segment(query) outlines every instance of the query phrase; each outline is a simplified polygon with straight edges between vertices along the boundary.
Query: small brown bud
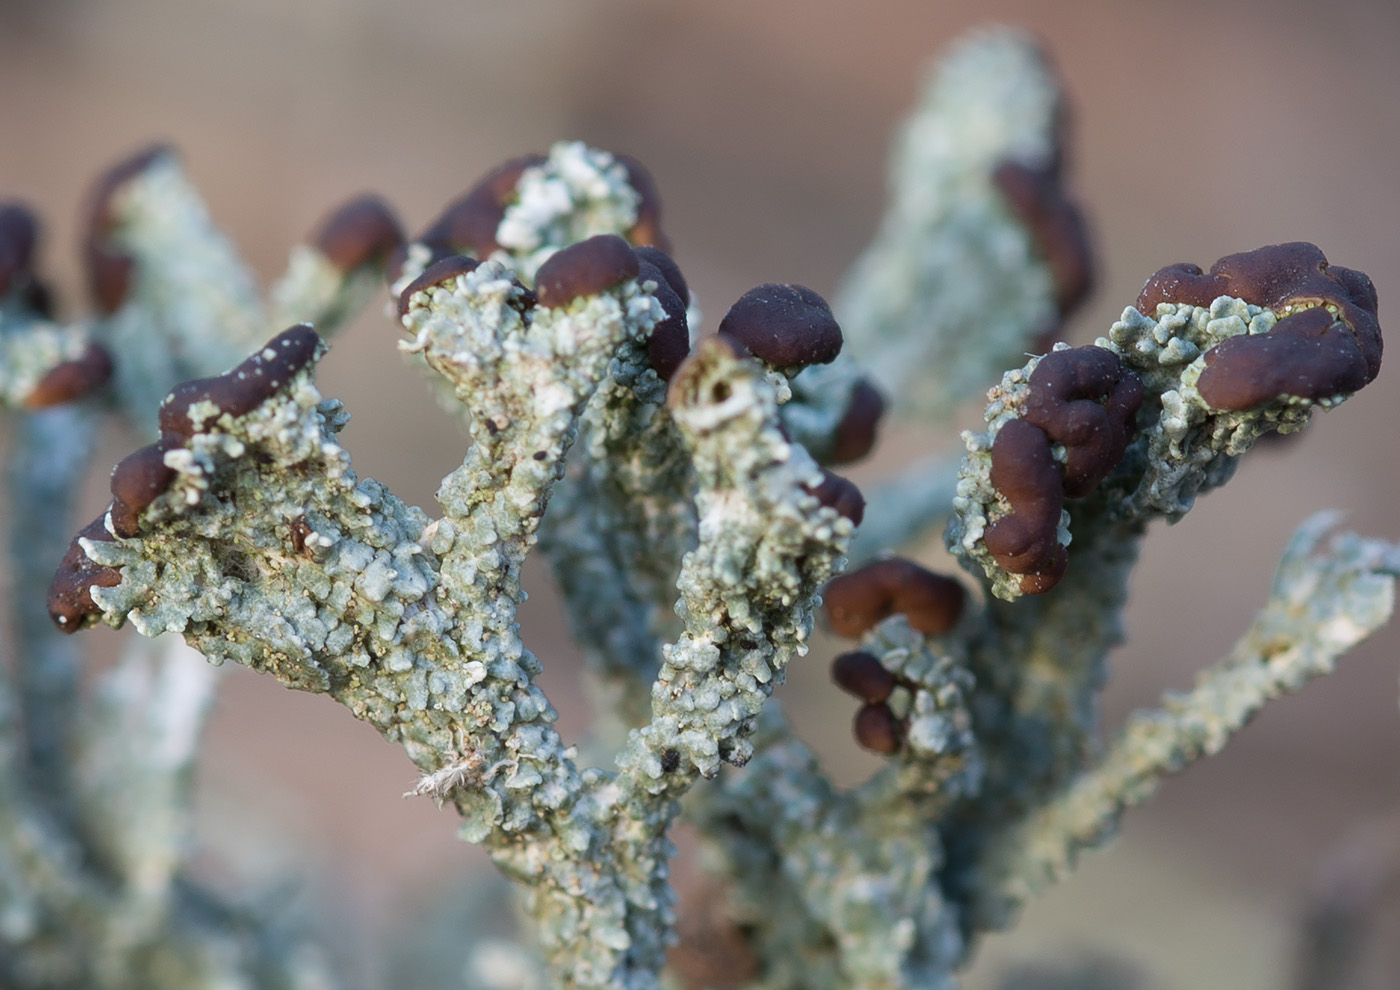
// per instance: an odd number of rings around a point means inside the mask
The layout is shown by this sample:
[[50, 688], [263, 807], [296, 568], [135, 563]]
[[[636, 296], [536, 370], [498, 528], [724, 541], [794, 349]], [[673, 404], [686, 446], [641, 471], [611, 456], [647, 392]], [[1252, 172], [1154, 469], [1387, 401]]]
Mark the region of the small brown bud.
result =
[[[690, 339], [685, 305], [663, 272], [651, 262], [644, 260], [638, 250], [639, 264], [638, 282], [656, 282], [654, 294], [666, 314], [665, 318], [654, 326], [648, 341], [648, 356], [654, 369], [663, 381], [668, 381], [689, 353]], [[655, 254], [665, 257], [652, 249]]]
[[832, 662], [831, 675], [833, 682], [844, 691], [869, 703], [884, 702], [898, 684], [896, 676], [881, 664], [880, 660], [872, 654], [864, 651], [853, 651], [838, 655]]
[[654, 246], [644, 245], [634, 248], [640, 261], [654, 265], [674, 291], [685, 307], [689, 307], [690, 295], [688, 285], [679, 267], [669, 254]]
[[124, 186], [160, 160], [173, 156], [172, 148], [158, 143], [112, 166], [98, 178], [91, 192], [84, 236], [84, 251], [90, 291], [100, 312], [107, 315], [116, 311], [126, 300], [134, 273], [135, 260], [122, 249], [107, 242], [117, 221], [113, 201]]
[[531, 154], [510, 160], [498, 166], [480, 180], [464, 195], [449, 205], [439, 217], [417, 240], [426, 245], [437, 255], [469, 253], [483, 259], [499, 248], [496, 233], [508, 207], [516, 198], [516, 186], [524, 170], [547, 162], [546, 156]]
[[310, 242], [340, 271], [347, 275], [361, 267], [372, 264], [383, 267], [404, 242], [404, 236], [396, 216], [382, 198], [372, 195], [362, 195], [337, 208], [319, 225]]
[[[615, 158], [627, 171], [628, 183], [639, 196], [636, 223], [627, 233], [628, 242], [638, 246], [652, 246], [664, 252], [670, 252], [670, 242], [661, 229], [661, 201], [657, 186], [649, 171], [636, 158], [622, 153]], [[683, 294], [682, 298], [688, 304], [688, 295]]]
[[871, 703], [861, 707], [855, 716], [853, 727], [856, 740], [864, 748], [883, 755], [891, 755], [901, 750], [903, 739], [903, 728], [889, 707], [882, 703]]

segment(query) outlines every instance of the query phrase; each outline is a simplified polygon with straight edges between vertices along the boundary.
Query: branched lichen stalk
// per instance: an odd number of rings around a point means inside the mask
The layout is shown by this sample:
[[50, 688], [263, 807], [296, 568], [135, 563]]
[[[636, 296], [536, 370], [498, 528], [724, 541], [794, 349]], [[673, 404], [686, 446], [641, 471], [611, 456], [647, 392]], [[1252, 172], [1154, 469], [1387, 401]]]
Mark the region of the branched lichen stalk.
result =
[[952, 971], [963, 952], [957, 912], [943, 898], [936, 875], [943, 863], [942, 845], [934, 824], [952, 804], [977, 790], [981, 768], [964, 699], [971, 681], [958, 663], [934, 651], [898, 617], [884, 624], [865, 646], [910, 685], [895, 702], [909, 721], [909, 748], [867, 783], [846, 792], [834, 787], [808, 748], [794, 737], [778, 712], [765, 713], [756, 758], [741, 772], [724, 774], [720, 788], [699, 793], [693, 806], [715, 857], [724, 863], [736, 915], [765, 975], [756, 985], [766, 988], [892, 988], [953, 987]]
[[[1044, 60], [1022, 34], [994, 30], [958, 46], [934, 75], [900, 143], [890, 212], [838, 303], [847, 331], [810, 288], [766, 283], [744, 294], [692, 354], [693, 296], [666, 249], [655, 185], [640, 163], [574, 142], [506, 162], [445, 208], [410, 244], [376, 196], [356, 198], [323, 221], [265, 300], [166, 149], [150, 149], [107, 172], [90, 203], [85, 257], [99, 320], [56, 325], [31, 267], [37, 225], [22, 204], [0, 204], [0, 408], [86, 399], [160, 432], [112, 471], [110, 506], [62, 552], [47, 607], [64, 633], [104, 620], [269, 673], [289, 687], [327, 694], [403, 748], [421, 774], [410, 792], [456, 808], [462, 839], [478, 843], [521, 889], [534, 940], [496, 974], [578, 990], [660, 990], [677, 925], [670, 832], [687, 805], [728, 885], [732, 930], [763, 990], [953, 990], [980, 932], [1005, 925], [1024, 899], [1062, 874], [1168, 773], [1218, 748], [1268, 700], [1322, 671], [1390, 614], [1400, 549], [1347, 536], [1320, 550], [1324, 520], [1307, 523], [1286, 555], [1267, 607], [1230, 657], [1155, 712], [1138, 713], [1101, 753], [1097, 706], [1144, 528], [1181, 517], [1265, 432], [1291, 432], [1376, 378], [1382, 353], [1374, 285], [1301, 242], [1161, 270], [1097, 344], [1024, 356], [1080, 302], [1092, 277], [1084, 221], [1061, 187], [1060, 96]], [[323, 988], [329, 979], [305, 949], [195, 889], [183, 873], [190, 773], [215, 676], [166, 640], [129, 652], [77, 701], [74, 657], [17, 606], [17, 688], [0, 665], [0, 982], [24, 986]], [[437, 492], [437, 519], [354, 473], [337, 437], [349, 416], [312, 381], [327, 333], [371, 292], [386, 268], [403, 343], [468, 427], [471, 444]], [[521, 566], [538, 541], [549, 554], [594, 680], [612, 700], [587, 765], [561, 736], [518, 626]], [[833, 681], [861, 701], [853, 735], [886, 763], [863, 785], [837, 789], [770, 702], [790, 663], [805, 653], [823, 595], [830, 631], [860, 642], [833, 660]], [[90, 412], [32, 414], [18, 425], [11, 474], [18, 589], [33, 585], [88, 452]], [[938, 417], [1008, 363], [955, 475], [946, 459], [922, 460], [868, 494], [826, 468], [866, 456], [887, 405]], [[950, 512], [946, 541], [973, 577], [969, 583], [884, 553]], [[474, 922], [462, 942], [490, 948]], [[848, 555], [871, 562], [838, 578]]]
[[1135, 712], [1103, 755], [1015, 829], [1000, 836], [985, 860], [986, 880], [982, 895], [1008, 911], [1069, 871], [1081, 850], [1102, 844], [1115, 829], [1122, 811], [1151, 797], [1166, 776], [1218, 750], [1270, 700], [1300, 688], [1307, 680], [1331, 671], [1337, 659], [1388, 621], [1393, 609], [1400, 548], [1347, 533], [1325, 540], [1338, 517], [1324, 512], [1305, 522], [1294, 535], [1277, 569], [1268, 601], [1243, 637], [1223, 660], [1201, 672], [1190, 691], [1166, 693], [1160, 708]]
[[[749, 734], [774, 684], [781, 681], [788, 661], [806, 651], [818, 586], [838, 567], [851, 530], [850, 522], [807, 492], [821, 472], [804, 450], [785, 441], [778, 427], [776, 398], [757, 366], [737, 356], [725, 342], [710, 341], [678, 371], [668, 402], [691, 456], [697, 479], [698, 546], [686, 556], [680, 576], [682, 636], [663, 650], [664, 659], [652, 693], [652, 720], [632, 733], [618, 760], [618, 803], [624, 814], [622, 875], [633, 878], [631, 896], [652, 903], [667, 932], [674, 921], [670, 895], [664, 883], [671, 848], [665, 832], [680, 809], [676, 800], [700, 777], [715, 777], [722, 761], [744, 766], [754, 752]], [[658, 958], [664, 944], [656, 927], [631, 929], [634, 947]]]
[[890, 180], [890, 204], [874, 240], [854, 266], [833, 305], [852, 348], [897, 407], [940, 417], [985, 386], [986, 381], [1022, 353], [1036, 336], [1053, 331], [1060, 321], [1051, 266], [992, 179], [997, 166], [1006, 160], [1053, 170], [1058, 159], [1059, 88], [1032, 39], [1020, 31], [987, 28], [966, 38], [934, 66], [894, 149]]
[[661, 662], [661, 645], [675, 629], [670, 613], [681, 556], [694, 543], [696, 526], [691, 462], [664, 401], [665, 386], [648, 363], [645, 349], [634, 342], [620, 349], [606, 381], [583, 414], [577, 464], [560, 486], [541, 531], [542, 548], [549, 557], [569, 608], [574, 632], [600, 685], [603, 719], [631, 727], [645, 721], [650, 707], [650, 688]]
[[[1071, 349], [1063, 345], [1011, 372], [989, 394], [986, 433], [963, 435], [968, 450], [947, 534], [950, 549], [983, 575], [993, 599], [968, 647], [968, 666], [978, 681], [972, 709], [988, 770], [986, 785], [973, 804], [956, 811], [944, 829], [950, 857], [944, 884], [965, 905], [967, 931], [1006, 925], [1009, 915], [988, 889], [985, 858], [1006, 834], [1021, 835], [1021, 821], [1073, 780], [1096, 753], [1096, 694], [1103, 681], [1107, 652], [1117, 642], [1129, 575], [1145, 525], [1154, 518], [1180, 519], [1198, 495], [1228, 480], [1238, 459], [1264, 432], [1301, 430], [1315, 406], [1333, 407], [1363, 383], [1366, 349], [1379, 349], [1374, 292], [1365, 276], [1332, 265], [1311, 245], [1289, 244], [1227, 257], [1208, 275], [1177, 265], [1153, 276], [1138, 303], [1152, 318], [1132, 306], [1095, 347]], [[1223, 354], [1309, 347], [1319, 330], [1340, 341], [1342, 378], [1322, 361], [1263, 395], [1236, 404], [1223, 383], [1258, 380]], [[1220, 292], [1224, 285], [1262, 299], [1259, 305]], [[1301, 320], [1314, 330], [1295, 335], [1285, 328]]]
[[15, 648], [22, 660], [14, 670], [22, 704], [29, 760], [39, 792], [49, 796], [60, 813], [68, 799], [67, 784], [76, 743], [75, 730], [80, 728], [73, 700], [78, 688], [80, 655], [74, 643], [56, 631], [43, 605], [43, 592], [52, 577], [52, 561], [63, 556], [65, 534], [75, 514], [75, 504], [95, 441], [95, 418], [90, 409], [70, 405], [18, 415], [15, 420], [5, 481], [10, 503], [7, 526], [15, 592], [10, 609]]

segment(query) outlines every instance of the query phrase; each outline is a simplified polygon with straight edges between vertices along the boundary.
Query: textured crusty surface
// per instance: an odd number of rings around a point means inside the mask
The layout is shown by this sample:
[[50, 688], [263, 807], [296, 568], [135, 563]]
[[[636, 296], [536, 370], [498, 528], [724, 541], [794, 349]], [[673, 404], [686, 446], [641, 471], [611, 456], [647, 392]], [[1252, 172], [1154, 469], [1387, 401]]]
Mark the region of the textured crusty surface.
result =
[[[655, 227], [655, 193], [635, 163], [578, 145], [510, 167], [489, 204], [492, 242], [518, 245], [437, 277], [401, 298], [405, 348], [431, 370], [467, 425], [471, 445], [430, 515], [350, 471], [340, 404], [321, 396], [302, 360], [234, 402], [207, 383], [179, 391], [161, 428], [178, 442], [144, 454], [116, 479], [123, 520], [105, 514], [72, 548], [103, 581], [84, 589], [108, 621], [181, 631], [215, 659], [232, 658], [337, 699], [404, 746], [422, 771], [414, 791], [454, 807], [465, 838], [482, 843], [521, 891], [538, 935], [502, 965], [475, 967], [482, 986], [657, 987], [676, 909], [668, 883], [669, 830], [683, 807], [702, 832], [746, 983], [767, 988], [953, 987], [980, 931], [1008, 924], [1018, 903], [1109, 833], [1115, 817], [1171, 771], [1217, 748], [1264, 701], [1323, 667], [1389, 615], [1394, 549], [1346, 535], [1328, 543], [1311, 523], [1290, 551], [1266, 609], [1239, 649], [1195, 689], [1136, 717], [1104, 754], [1098, 748], [1097, 704], [1144, 521], [1181, 513], [1197, 493], [1218, 482], [1265, 424], [1300, 424], [1292, 398], [1332, 406], [1340, 396], [1283, 391], [1245, 409], [1224, 409], [1183, 367], [1233, 340], [1262, 340], [1296, 314], [1250, 312], [1258, 298], [1180, 300], [1126, 317], [1098, 344], [1146, 384], [1136, 437], [1100, 478], [1119, 441], [1102, 375], [1047, 413], [1031, 380], [1063, 363], [1053, 356], [1009, 374], [999, 395], [1000, 435], [1030, 427], [1071, 515], [1053, 534], [1072, 559], [1049, 593], [1006, 603], [990, 593], [999, 576], [972, 571], [958, 622], [921, 623], [916, 580], [887, 588], [889, 617], [860, 629], [865, 681], [853, 734], [885, 759], [869, 783], [842, 791], [788, 729], [768, 692], [806, 647], [824, 582], [840, 568], [856, 514], [820, 468], [864, 372], [848, 356], [791, 377], [709, 342], [662, 382], [647, 339], [669, 309], [653, 277], [588, 284], [582, 294], [540, 299], [533, 271], [582, 238]], [[24, 626], [17, 689], [0, 694], [0, 745], [0, 940], [4, 982], [22, 986], [329, 986], [332, 977], [261, 910], [255, 925], [220, 911], [182, 875], [189, 770], [213, 672], [157, 641], [78, 692], [70, 643], [42, 639]], [[613, 691], [604, 731], [576, 749], [560, 736], [518, 620], [520, 563], [538, 536], [546, 543], [601, 693]], [[17, 429], [20, 526], [63, 519], [85, 455], [91, 412], [54, 409]], [[934, 461], [881, 488], [862, 527], [874, 553], [949, 507], [948, 473]], [[177, 283], [175, 238], [143, 260], [117, 318], [176, 312], [140, 286]], [[319, 306], [347, 284], [317, 238], [288, 298]], [[305, 310], [259, 330], [205, 377], [239, 364]], [[1040, 289], [1063, 291], [1033, 232], [996, 242], [1051, 268]], [[1336, 331], [1311, 305], [1289, 334]], [[471, 922], [455, 941], [482, 947], [489, 923]], [[1007, 71], [963, 87], [964, 96], [1015, 78]], [[993, 491], [979, 505], [985, 522], [1007, 510]], [[191, 293], [224, 273], [207, 267], [184, 283]], [[481, 887], [493, 922], [503, 913], [498, 888]], [[175, 343], [210, 328], [174, 329]]]

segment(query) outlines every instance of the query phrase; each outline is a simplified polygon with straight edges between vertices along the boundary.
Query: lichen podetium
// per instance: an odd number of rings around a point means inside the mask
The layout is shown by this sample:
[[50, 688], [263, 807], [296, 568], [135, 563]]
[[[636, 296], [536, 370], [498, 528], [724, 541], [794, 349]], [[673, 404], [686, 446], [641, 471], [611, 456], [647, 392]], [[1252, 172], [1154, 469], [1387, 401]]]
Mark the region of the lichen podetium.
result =
[[[1055, 342], [1093, 282], [1087, 229], [1062, 174], [1061, 95], [1037, 48], [1018, 32], [974, 33], [935, 68], [896, 147], [891, 212], [831, 306], [806, 286], [763, 283], [740, 297], [707, 336], [689, 282], [671, 257], [656, 183], [638, 161], [574, 142], [504, 162], [411, 238], [375, 196], [346, 203], [297, 248], [265, 301], [166, 147], [149, 148], [107, 171], [90, 199], [85, 255], [96, 315], [56, 321], [31, 256], [38, 222], [21, 204], [0, 204], [0, 400], [16, 417], [9, 478], [19, 659], [0, 682], [0, 983], [29, 988], [328, 988], [337, 978], [311, 941], [194, 885], [185, 869], [192, 763], [216, 683], [177, 643], [331, 697], [403, 749], [420, 774], [411, 793], [456, 808], [460, 838], [483, 846], [516, 889], [531, 929], [512, 947], [474, 930], [461, 932], [468, 986], [636, 990], [721, 983], [776, 990], [953, 988], [981, 933], [1009, 926], [1024, 900], [1063, 874], [1169, 773], [1217, 749], [1265, 703], [1320, 673], [1390, 616], [1397, 549], [1307, 520], [1285, 553], [1267, 602], [1235, 649], [1184, 692], [1132, 716], [1112, 742], [1100, 743], [1097, 704], [1143, 532], [1153, 518], [1180, 519], [1265, 434], [1295, 432], [1375, 378], [1381, 358], [1375, 287], [1302, 242], [1162, 269], [1105, 335], [1086, 348]], [[314, 381], [333, 329], [387, 286], [401, 352], [422, 366], [471, 439], [429, 512], [356, 473], [338, 436], [349, 414]], [[827, 629], [849, 642], [833, 661], [833, 680], [860, 701], [851, 742], [881, 754], [882, 768], [858, 787], [837, 788], [770, 698], [825, 610]], [[522, 562], [538, 546], [555, 572], [599, 707], [590, 739], [564, 740], [517, 623]], [[984, 431], [964, 434], [965, 455], [923, 462], [863, 492], [831, 468], [866, 457], [886, 416], [929, 423], [988, 386]], [[701, 975], [680, 951], [671, 830], [683, 818], [698, 830], [714, 875], [713, 938], [726, 952]], [[94, 421], [115, 414], [148, 439], [111, 472], [111, 503], [64, 547]], [[72, 631], [129, 622], [144, 635], [81, 693]], [[965, 574], [939, 575], [896, 551], [943, 523]]]

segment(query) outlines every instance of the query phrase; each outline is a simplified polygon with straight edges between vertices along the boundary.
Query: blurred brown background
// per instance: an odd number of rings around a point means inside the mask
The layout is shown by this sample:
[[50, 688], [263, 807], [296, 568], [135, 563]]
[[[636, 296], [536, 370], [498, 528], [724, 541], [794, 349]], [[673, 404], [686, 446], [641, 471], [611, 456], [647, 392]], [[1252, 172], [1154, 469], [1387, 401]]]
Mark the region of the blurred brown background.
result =
[[[1334, 262], [1369, 272], [1380, 291], [1383, 326], [1400, 291], [1400, 7], [1382, 0], [1119, 3], [1046, 4], [712, 0], [690, 4], [576, 0], [241, 0], [0, 0], [0, 196], [23, 196], [48, 222], [43, 258], [73, 312], [80, 307], [74, 241], [80, 198], [98, 169], [156, 137], [175, 142], [214, 213], [265, 280], [279, 271], [287, 249], [332, 205], [365, 188], [383, 193], [415, 229], [498, 160], [573, 136], [642, 158], [660, 182], [677, 255], [713, 326], [732, 298], [759, 281], [800, 281], [828, 293], [873, 230], [881, 204], [886, 148], [927, 58], [965, 28], [988, 19], [1029, 25], [1045, 38], [1073, 97], [1072, 178], [1097, 231], [1103, 274], [1095, 302], [1071, 327], [1075, 343], [1102, 332], [1155, 268], [1296, 238], [1316, 241]], [[1088, 858], [1078, 876], [1028, 912], [1023, 930], [986, 946], [970, 985], [983, 988], [1010, 963], [1080, 953], [1125, 956], [1161, 987], [1285, 987], [1296, 918], [1320, 856], [1352, 826], [1400, 805], [1395, 627], [1350, 656], [1336, 675], [1271, 708], [1221, 756], [1169, 783], [1151, 805], [1130, 815], [1117, 848]], [[414, 780], [408, 760], [327, 700], [289, 693], [240, 669], [227, 672], [200, 781], [201, 863], [208, 875], [260, 889], [283, 883], [295, 899], [336, 901], [321, 927], [365, 987], [381, 984], [382, 957], [354, 932], [389, 930], [433, 888], [467, 884], [483, 857], [454, 840], [451, 814], [399, 796]], [[1249, 457], [1231, 486], [1206, 498], [1182, 525], [1154, 529], [1134, 583], [1135, 603], [1106, 698], [1107, 726], [1224, 653], [1264, 595], [1273, 560], [1299, 519], [1333, 505], [1364, 533], [1400, 537], [1400, 480], [1395, 470], [1400, 401], [1394, 370], [1294, 443]], [[460, 457], [461, 435], [394, 353], [394, 331], [372, 312], [338, 338], [318, 380], [355, 414], [345, 438], [357, 468], [421, 505]], [[844, 728], [850, 707], [824, 685], [831, 644], [821, 644], [782, 692], [806, 734], [847, 780], [867, 769]], [[540, 568], [522, 622], [569, 734], [584, 726], [566, 631]], [[1369, 988], [1400, 985], [1400, 923], [1392, 912], [1371, 940]], [[879, 459], [887, 464], [950, 439], [904, 430]], [[86, 513], [101, 507], [104, 471], [132, 442], [109, 437]], [[118, 636], [89, 633], [107, 651]]]

